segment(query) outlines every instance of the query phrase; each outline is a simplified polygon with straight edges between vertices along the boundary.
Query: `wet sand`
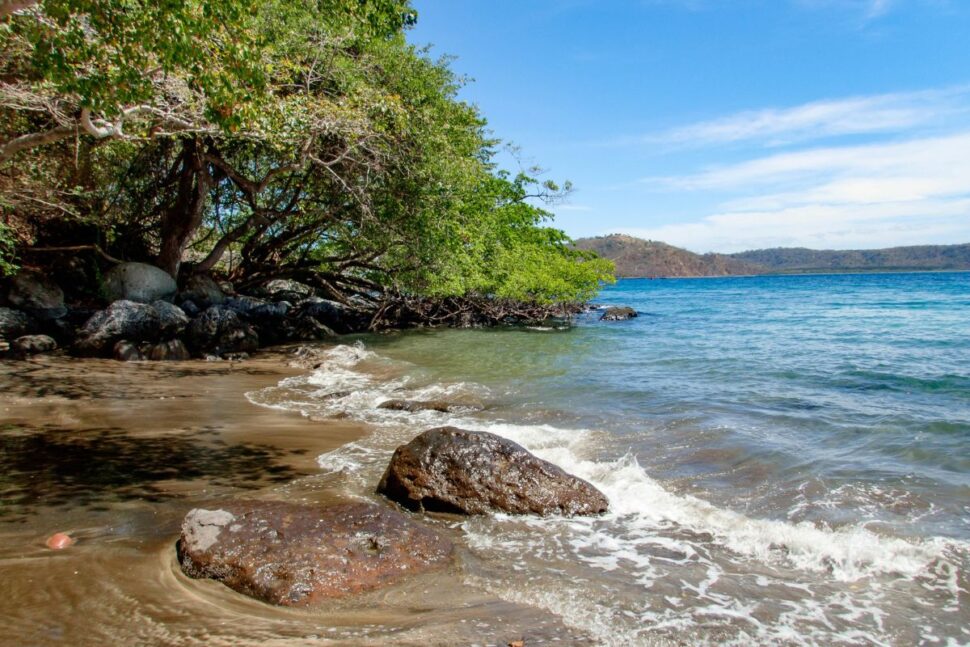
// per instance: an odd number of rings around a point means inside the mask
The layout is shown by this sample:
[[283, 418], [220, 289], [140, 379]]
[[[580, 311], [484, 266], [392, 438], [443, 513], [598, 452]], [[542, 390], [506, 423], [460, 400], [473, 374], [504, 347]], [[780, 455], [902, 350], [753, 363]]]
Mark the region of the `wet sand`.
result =
[[[465, 583], [476, 579], [477, 562], [462, 546], [454, 519], [425, 519], [459, 542], [454, 566], [384, 590], [309, 609], [280, 609], [245, 598], [216, 582], [189, 580], [177, 568], [174, 547], [182, 517], [190, 508], [229, 498], [262, 498], [325, 504], [348, 498], [338, 473], [321, 473], [315, 457], [371, 432], [361, 423], [338, 420], [312, 421], [294, 413], [254, 406], [244, 394], [306, 371], [289, 363], [294, 349], [279, 349], [243, 362], [125, 363], [46, 356], [23, 362], [0, 362], [0, 558], [0, 645], [71, 645], [412, 644], [416, 645], [495, 644], [526, 638], [528, 644], [587, 644], [587, 640], [547, 612], [499, 600]], [[68, 532], [78, 543], [62, 551], [47, 550], [43, 541], [55, 532]]]

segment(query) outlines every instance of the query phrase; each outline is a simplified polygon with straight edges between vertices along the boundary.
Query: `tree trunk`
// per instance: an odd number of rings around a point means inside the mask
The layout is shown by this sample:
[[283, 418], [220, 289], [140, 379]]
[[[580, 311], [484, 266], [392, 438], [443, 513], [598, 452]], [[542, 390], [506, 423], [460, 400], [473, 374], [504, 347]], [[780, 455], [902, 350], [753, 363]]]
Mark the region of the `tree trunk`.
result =
[[208, 192], [211, 186], [211, 178], [199, 150], [198, 142], [193, 139], [187, 139], [183, 141], [181, 168], [179, 174], [177, 195], [175, 201], [163, 215], [161, 226], [161, 244], [156, 264], [177, 279], [183, 253], [202, 223]]

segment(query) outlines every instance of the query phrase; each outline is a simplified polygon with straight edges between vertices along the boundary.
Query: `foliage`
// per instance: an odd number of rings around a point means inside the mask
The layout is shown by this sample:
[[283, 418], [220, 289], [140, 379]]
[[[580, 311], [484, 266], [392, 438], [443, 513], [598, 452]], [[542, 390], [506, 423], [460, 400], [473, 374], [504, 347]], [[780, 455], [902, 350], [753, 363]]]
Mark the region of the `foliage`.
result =
[[586, 300], [612, 275], [611, 263], [574, 249], [563, 232], [547, 226], [551, 215], [536, 205], [561, 198], [570, 189], [523, 173], [514, 176], [493, 167], [496, 142], [485, 133], [486, 122], [475, 108], [457, 99], [461, 83], [447, 64], [408, 44], [403, 34], [416, 17], [408, 3], [398, 0], [45, 0], [2, 23], [0, 113], [9, 118], [0, 129], [0, 193], [9, 215], [28, 224], [35, 240], [43, 240], [44, 222], [76, 221], [88, 229], [89, 243], [104, 246], [116, 257], [154, 262], [172, 273], [220, 271], [242, 287], [278, 277], [299, 278], [340, 299], [355, 297], [380, 303], [391, 297], [480, 298], [547, 304]]

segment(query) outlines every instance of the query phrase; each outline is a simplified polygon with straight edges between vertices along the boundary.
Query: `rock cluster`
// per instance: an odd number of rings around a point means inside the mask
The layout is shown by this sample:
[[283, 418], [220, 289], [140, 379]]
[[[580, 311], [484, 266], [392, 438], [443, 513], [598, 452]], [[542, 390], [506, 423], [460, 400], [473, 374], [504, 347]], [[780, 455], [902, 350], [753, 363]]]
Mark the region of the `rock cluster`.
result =
[[62, 347], [79, 356], [110, 357], [127, 361], [152, 360], [185, 360], [193, 357], [218, 358], [243, 358], [262, 346], [293, 341], [321, 340], [339, 334], [364, 330], [372, 316], [366, 311], [315, 296], [313, 288], [291, 281], [272, 280], [249, 296], [231, 292], [232, 286], [203, 275], [189, 275], [180, 291], [170, 276], [155, 266], [138, 263], [121, 263], [107, 272], [100, 290], [110, 301], [102, 310], [65, 304], [64, 291], [40, 272], [23, 271], [0, 287], [0, 356], [20, 358]]
[[623, 306], [625, 307], [610, 307], [606, 309], [600, 319], [606, 321], [614, 321], [625, 320], [635, 318], [639, 315], [637, 313], [633, 308]]

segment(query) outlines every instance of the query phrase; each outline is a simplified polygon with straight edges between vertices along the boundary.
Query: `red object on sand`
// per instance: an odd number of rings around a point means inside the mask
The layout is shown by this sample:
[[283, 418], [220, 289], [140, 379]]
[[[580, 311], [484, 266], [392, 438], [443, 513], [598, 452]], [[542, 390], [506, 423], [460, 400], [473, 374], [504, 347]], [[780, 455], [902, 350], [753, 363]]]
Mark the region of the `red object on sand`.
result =
[[74, 543], [74, 539], [64, 533], [55, 533], [46, 540], [46, 546], [53, 550], [58, 550], [66, 548], [70, 546]]

